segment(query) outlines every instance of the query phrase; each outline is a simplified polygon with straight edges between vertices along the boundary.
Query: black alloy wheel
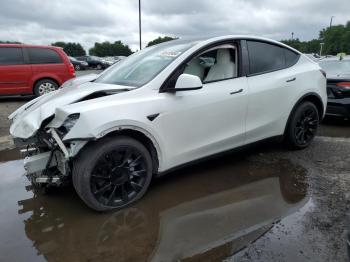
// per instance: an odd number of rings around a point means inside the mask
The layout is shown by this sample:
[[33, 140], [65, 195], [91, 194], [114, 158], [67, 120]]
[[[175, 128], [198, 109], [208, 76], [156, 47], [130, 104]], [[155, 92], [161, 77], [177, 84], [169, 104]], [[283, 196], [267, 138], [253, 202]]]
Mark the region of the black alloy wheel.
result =
[[309, 144], [316, 134], [318, 127], [319, 122], [317, 110], [316, 111], [314, 107], [306, 107], [305, 110], [300, 113], [297, 119], [296, 124], [294, 130], [294, 134], [296, 142], [301, 146]]
[[301, 149], [305, 148], [310, 145], [316, 134], [318, 129], [319, 123], [319, 115], [318, 110], [314, 103], [306, 101], [298, 105], [293, 111], [288, 122], [286, 129], [285, 135], [285, 139], [290, 148], [295, 149]]
[[139, 141], [126, 137], [119, 137], [117, 138], [105, 138], [100, 141], [92, 143], [82, 150], [73, 164], [73, 184], [78, 194], [88, 206], [97, 211], [105, 211], [119, 209], [129, 205], [142, 197], [148, 189], [152, 176], [152, 160], [149, 152]]
[[122, 147], [103, 154], [97, 162], [91, 174], [90, 184], [92, 193], [97, 201], [107, 206], [116, 207], [125, 205], [134, 198], [135, 198], [145, 185], [147, 180], [147, 167], [145, 159], [137, 149], [130, 147]]

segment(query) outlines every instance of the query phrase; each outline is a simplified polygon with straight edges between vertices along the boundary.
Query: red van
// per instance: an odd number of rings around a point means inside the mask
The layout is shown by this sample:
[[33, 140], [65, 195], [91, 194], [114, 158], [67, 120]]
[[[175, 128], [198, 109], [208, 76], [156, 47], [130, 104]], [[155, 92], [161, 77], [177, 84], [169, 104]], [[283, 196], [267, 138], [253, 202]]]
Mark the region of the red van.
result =
[[13, 95], [32, 94], [39, 96], [57, 89], [66, 81], [76, 76], [75, 73], [74, 68], [64, 51], [60, 47], [27, 45], [21, 44], [0, 44], [0, 95]]

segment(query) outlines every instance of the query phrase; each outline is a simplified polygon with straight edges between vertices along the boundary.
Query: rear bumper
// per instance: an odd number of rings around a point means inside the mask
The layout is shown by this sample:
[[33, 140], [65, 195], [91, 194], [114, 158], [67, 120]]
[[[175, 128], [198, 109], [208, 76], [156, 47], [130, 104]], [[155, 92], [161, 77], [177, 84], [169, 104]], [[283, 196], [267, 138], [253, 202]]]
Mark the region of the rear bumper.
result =
[[346, 98], [338, 99], [329, 98], [328, 101], [327, 105], [326, 114], [328, 116], [340, 117], [343, 118], [350, 119], [350, 97]]

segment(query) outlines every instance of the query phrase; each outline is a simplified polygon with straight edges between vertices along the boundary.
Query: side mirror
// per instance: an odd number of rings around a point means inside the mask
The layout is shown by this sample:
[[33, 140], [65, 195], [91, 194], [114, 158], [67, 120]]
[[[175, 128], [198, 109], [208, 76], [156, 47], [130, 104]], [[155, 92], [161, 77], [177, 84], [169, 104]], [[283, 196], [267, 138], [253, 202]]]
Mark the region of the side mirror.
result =
[[197, 76], [192, 75], [183, 73], [179, 76], [176, 82], [175, 89], [172, 90], [177, 91], [181, 91], [194, 90], [201, 89], [202, 87], [202, 83], [201, 79]]

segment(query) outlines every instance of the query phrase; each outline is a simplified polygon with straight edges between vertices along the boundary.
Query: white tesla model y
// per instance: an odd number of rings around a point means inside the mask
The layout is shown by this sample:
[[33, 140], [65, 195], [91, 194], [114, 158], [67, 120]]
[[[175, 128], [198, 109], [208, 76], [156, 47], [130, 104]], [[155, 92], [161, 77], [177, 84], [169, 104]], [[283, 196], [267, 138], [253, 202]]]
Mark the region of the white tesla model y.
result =
[[66, 82], [61, 89], [31, 101], [14, 112], [9, 118], [13, 120], [10, 130], [16, 145], [26, 149], [25, 168], [33, 184], [49, 185], [59, 185], [71, 179], [78, 194], [89, 207], [99, 211], [118, 209], [130, 204], [144, 196], [152, 178], [181, 165], [271, 137], [283, 136], [290, 147], [299, 149], [307, 147], [314, 138], [320, 121], [324, 116], [327, 99], [325, 74], [318, 65], [299, 52], [281, 43], [264, 38], [247, 36], [224, 36], [198, 41], [176, 40], [147, 48], [132, 55], [99, 75], [90, 75]]

